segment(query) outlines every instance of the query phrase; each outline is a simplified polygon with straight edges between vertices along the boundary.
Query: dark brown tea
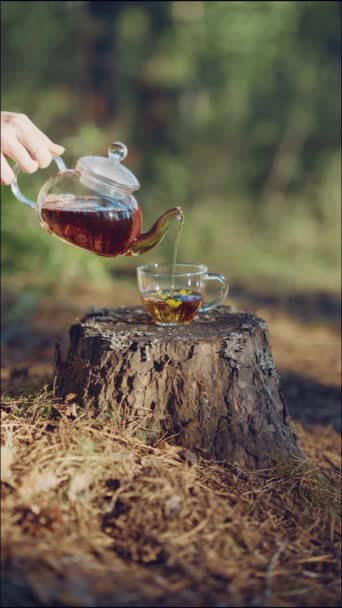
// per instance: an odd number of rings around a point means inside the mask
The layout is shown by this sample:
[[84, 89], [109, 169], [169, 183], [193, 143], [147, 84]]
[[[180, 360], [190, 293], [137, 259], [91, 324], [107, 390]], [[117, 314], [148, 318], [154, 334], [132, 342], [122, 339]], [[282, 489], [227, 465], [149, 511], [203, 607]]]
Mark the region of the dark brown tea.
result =
[[199, 293], [192, 290], [184, 289], [170, 291], [164, 290], [149, 292], [142, 295], [142, 299], [146, 310], [151, 316], [156, 323], [169, 324], [186, 324], [191, 322], [203, 303], [203, 296]]
[[140, 233], [141, 225], [141, 214], [140, 210], [126, 203], [126, 207], [122, 205], [115, 205], [110, 199], [90, 198], [68, 200], [55, 198], [44, 202], [41, 211], [41, 218], [43, 226], [52, 234], [69, 243], [101, 256], [113, 257], [127, 253], [129, 247]]

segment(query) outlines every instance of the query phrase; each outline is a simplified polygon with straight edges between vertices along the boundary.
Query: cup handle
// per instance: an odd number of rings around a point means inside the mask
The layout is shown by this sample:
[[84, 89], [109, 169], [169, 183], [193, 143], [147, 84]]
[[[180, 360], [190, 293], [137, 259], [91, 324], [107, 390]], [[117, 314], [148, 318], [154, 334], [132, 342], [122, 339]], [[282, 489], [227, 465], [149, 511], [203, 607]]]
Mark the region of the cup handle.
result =
[[[23, 195], [19, 188], [17, 180], [20, 170], [19, 166], [17, 164], [12, 168], [15, 174], [15, 178], [11, 184], [11, 189], [15, 197], [21, 202], [28, 205], [33, 208], [36, 208], [36, 203], [32, 201]], [[53, 158], [53, 159], [57, 165], [59, 172], [63, 172], [67, 170], [67, 168], [64, 162], [60, 156], [58, 156]]]
[[219, 305], [223, 303], [228, 294], [229, 288], [228, 280], [221, 274], [211, 273], [207, 273], [207, 280], [212, 281], [218, 281], [220, 284], [220, 295], [216, 299], [209, 303], [202, 306], [199, 312], [207, 312], [213, 309]]

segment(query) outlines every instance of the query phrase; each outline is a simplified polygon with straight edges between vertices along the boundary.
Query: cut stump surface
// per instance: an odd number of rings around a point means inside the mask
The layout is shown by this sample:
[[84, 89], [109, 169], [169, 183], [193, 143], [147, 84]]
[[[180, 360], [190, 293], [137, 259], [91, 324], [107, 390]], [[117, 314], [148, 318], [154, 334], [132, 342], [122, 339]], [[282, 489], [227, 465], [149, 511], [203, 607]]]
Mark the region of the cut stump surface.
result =
[[277, 461], [301, 455], [294, 432], [289, 424], [286, 405], [280, 388], [278, 375], [272, 357], [267, 326], [264, 321], [251, 314], [238, 312], [228, 307], [221, 306], [209, 315], [201, 314], [191, 325], [168, 328], [154, 325], [141, 307], [109, 309], [95, 309], [71, 327], [69, 352], [64, 362], [58, 356], [55, 383], [57, 395], [63, 398], [69, 393], [76, 393], [79, 405], [114, 420], [118, 426], [147, 443], [152, 444], [163, 438], [219, 461], [229, 461], [248, 468], [270, 467]]

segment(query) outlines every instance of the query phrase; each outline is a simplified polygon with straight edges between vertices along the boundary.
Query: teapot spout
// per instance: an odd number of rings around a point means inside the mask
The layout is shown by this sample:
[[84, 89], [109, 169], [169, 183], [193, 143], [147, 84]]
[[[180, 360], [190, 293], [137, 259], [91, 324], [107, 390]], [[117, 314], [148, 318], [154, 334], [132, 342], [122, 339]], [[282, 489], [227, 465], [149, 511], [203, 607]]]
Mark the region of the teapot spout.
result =
[[130, 247], [126, 255], [135, 256], [144, 253], [150, 250], [161, 242], [171, 224], [176, 218], [180, 220], [183, 218], [183, 212], [180, 206], [169, 210], [162, 215], [154, 224], [150, 230], [140, 235], [133, 243]]

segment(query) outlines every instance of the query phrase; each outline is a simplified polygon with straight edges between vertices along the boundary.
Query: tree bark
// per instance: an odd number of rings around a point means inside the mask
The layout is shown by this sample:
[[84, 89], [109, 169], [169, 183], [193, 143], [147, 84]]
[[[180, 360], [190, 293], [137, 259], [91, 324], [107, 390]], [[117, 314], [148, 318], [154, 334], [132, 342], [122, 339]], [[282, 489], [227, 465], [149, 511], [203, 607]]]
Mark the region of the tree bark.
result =
[[210, 315], [201, 314], [191, 325], [174, 328], [160, 327], [153, 324], [141, 307], [95, 310], [71, 327], [69, 352], [65, 361], [58, 359], [55, 382], [57, 395], [63, 398], [69, 393], [75, 393], [80, 405], [113, 420], [123, 429], [133, 431], [138, 438], [152, 445], [163, 437], [192, 451], [200, 450], [202, 454], [219, 461], [229, 461], [248, 468], [268, 467], [278, 461], [301, 455], [294, 433], [288, 421], [287, 410], [272, 357], [266, 323], [252, 314], [237, 312], [228, 307], [220, 307]]

